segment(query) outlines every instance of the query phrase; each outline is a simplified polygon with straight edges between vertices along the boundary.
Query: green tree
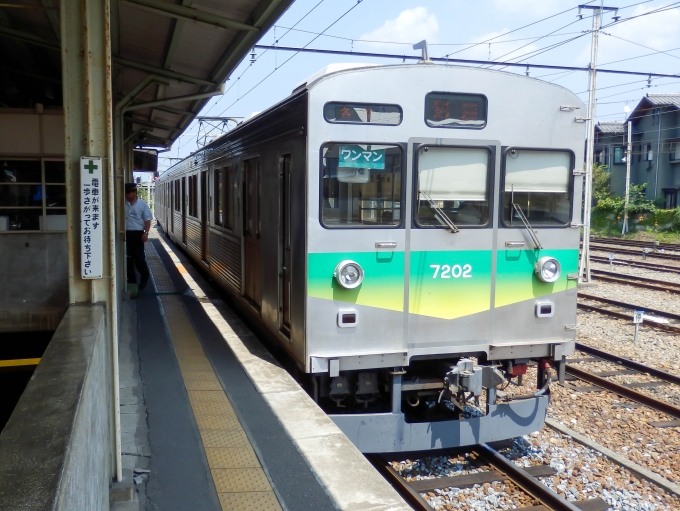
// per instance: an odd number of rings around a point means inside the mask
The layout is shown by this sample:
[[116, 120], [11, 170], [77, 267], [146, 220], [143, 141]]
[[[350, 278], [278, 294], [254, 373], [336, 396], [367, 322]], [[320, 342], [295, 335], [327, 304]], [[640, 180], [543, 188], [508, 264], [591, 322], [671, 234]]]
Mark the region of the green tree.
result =
[[611, 192], [609, 188], [610, 182], [610, 174], [608, 166], [597, 162], [593, 164], [593, 198], [597, 201], [611, 197]]

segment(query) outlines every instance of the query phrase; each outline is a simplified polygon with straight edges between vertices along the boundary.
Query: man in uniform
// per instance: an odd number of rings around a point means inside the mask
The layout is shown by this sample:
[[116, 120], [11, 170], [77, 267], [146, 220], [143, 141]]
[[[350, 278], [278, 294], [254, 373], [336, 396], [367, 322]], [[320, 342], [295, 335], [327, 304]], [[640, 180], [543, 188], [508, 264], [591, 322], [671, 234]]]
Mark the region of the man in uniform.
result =
[[141, 277], [139, 289], [144, 289], [148, 283], [149, 277], [149, 271], [145, 257], [144, 244], [148, 239], [148, 235], [151, 225], [152, 215], [146, 202], [137, 197], [137, 185], [134, 183], [125, 183], [125, 192], [126, 243], [127, 263], [127, 283], [136, 284], [136, 280], [135, 266]]

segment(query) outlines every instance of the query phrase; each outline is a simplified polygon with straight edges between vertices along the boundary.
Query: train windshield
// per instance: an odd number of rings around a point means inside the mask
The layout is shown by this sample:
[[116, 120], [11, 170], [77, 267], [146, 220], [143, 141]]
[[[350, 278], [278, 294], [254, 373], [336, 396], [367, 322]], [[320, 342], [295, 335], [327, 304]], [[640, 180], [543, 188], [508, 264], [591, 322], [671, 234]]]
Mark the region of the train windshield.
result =
[[572, 153], [565, 151], [510, 149], [505, 153], [505, 169], [503, 195], [503, 220], [506, 226], [522, 227], [523, 223], [513, 203], [518, 206], [532, 225], [544, 225], [563, 226], [569, 223], [571, 200], [570, 177], [572, 165]]
[[321, 205], [321, 221], [325, 227], [357, 227], [398, 226], [401, 222], [402, 200], [402, 149], [395, 145], [384, 145], [345, 143], [331, 143], [323, 146], [321, 172], [322, 182]]
[[444, 226], [436, 214], [439, 209], [457, 226], [482, 226], [488, 224], [490, 199], [489, 182], [489, 169], [491, 158], [491, 152], [485, 148], [424, 147], [419, 150], [418, 161], [418, 192], [416, 214], [416, 223], [421, 227]]

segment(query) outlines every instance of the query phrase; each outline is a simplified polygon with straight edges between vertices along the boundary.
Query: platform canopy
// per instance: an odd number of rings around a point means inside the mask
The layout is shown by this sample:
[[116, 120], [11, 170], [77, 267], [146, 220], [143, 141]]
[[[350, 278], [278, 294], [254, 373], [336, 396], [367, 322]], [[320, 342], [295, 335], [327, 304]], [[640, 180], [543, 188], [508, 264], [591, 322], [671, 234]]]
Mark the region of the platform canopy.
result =
[[[110, 0], [111, 15], [111, 52], [113, 59], [113, 104], [136, 95], [128, 104], [124, 131], [126, 141], [149, 146], [168, 147], [185, 129], [211, 96], [218, 93], [221, 86], [262, 35], [294, 0]], [[47, 108], [62, 106], [61, 26], [59, 0], [11, 0], [0, 5], [0, 107], [32, 108], [38, 103]]]

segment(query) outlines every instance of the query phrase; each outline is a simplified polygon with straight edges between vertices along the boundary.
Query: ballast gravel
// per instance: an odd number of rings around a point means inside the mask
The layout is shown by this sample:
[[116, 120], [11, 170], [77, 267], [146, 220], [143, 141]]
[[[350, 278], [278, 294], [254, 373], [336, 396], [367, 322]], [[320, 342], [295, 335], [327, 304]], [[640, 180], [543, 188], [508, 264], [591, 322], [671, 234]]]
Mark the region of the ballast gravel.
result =
[[[512, 447], [499, 450], [502, 454], [519, 466], [524, 468], [538, 465], [549, 465], [556, 471], [553, 476], [538, 478], [544, 484], [569, 501], [585, 500], [599, 497], [610, 505], [610, 510], [651, 511], [677, 510], [678, 501], [648, 482], [637, 478], [599, 453], [575, 442], [569, 437], [546, 427], [541, 431], [514, 440]], [[479, 485], [467, 489], [443, 488], [421, 494], [435, 511], [453, 510], [474, 511], [518, 509], [539, 504], [513, 483], [507, 480]], [[435, 456], [392, 463], [393, 468], [408, 480], [430, 479], [436, 477], [455, 476], [489, 470], [494, 467], [478, 463], [470, 453], [451, 456]]]
[[[666, 281], [677, 284], [680, 284], [680, 273], [662, 271], [657, 271], [650, 269], [631, 266], [619, 263], [616, 259], [611, 266], [605, 263], [591, 262], [591, 268], [597, 270], [619, 273], [623, 275], [628, 275], [658, 280], [662, 282]], [[597, 282], [597, 277], [594, 278]], [[680, 272], [680, 268], [677, 270]]]
[[643, 323], [640, 329], [637, 343], [633, 342], [634, 336], [634, 327], [631, 321], [626, 321], [597, 313], [579, 310], [577, 316], [577, 342], [605, 351], [675, 374], [680, 376], [680, 336], [675, 334], [651, 328]]
[[596, 285], [579, 290], [587, 294], [615, 300], [636, 305], [644, 310], [646, 308], [655, 309], [674, 314], [680, 314], [680, 296], [667, 291], [662, 291], [631, 286], [622, 284], [599, 281], [595, 279]]

